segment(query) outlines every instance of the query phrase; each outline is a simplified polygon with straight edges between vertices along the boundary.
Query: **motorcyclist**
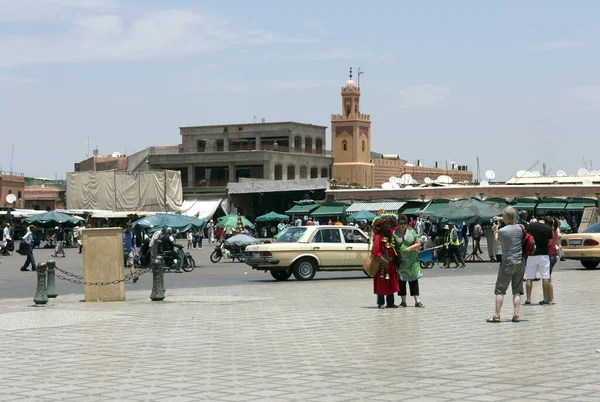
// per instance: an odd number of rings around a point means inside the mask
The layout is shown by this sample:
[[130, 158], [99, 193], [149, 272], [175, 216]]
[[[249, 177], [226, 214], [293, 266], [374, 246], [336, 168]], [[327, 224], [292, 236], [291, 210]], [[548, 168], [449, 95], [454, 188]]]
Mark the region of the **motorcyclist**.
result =
[[182, 266], [183, 260], [174, 249], [175, 246], [181, 249], [184, 247], [183, 245], [176, 243], [174, 238], [172, 234], [172, 228], [168, 227], [165, 233], [162, 237], [161, 242], [162, 246], [163, 254], [172, 258], [177, 261], [176, 268], [176, 272], [181, 272], [181, 268]]

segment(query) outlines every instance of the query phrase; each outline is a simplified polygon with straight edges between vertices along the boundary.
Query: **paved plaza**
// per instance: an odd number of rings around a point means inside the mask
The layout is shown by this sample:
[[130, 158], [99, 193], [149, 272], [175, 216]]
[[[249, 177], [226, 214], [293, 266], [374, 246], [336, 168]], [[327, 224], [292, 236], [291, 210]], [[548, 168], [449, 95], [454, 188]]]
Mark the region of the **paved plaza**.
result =
[[[495, 268], [478, 275], [425, 276], [420, 283], [425, 310], [414, 308], [377, 310], [370, 279], [329, 279], [306, 282], [249, 282], [238, 285], [171, 289], [166, 275], [167, 297], [164, 302], [150, 302], [150, 286], [143, 290], [128, 290], [126, 303], [83, 303], [81, 294], [60, 296], [43, 307], [33, 307], [32, 297], [0, 299], [0, 401], [259, 401], [350, 401], [354, 400], [465, 401], [563, 400], [570, 401], [600, 401], [600, 349], [597, 296], [600, 289], [600, 270], [562, 269], [554, 273], [556, 306], [523, 306], [520, 323], [509, 322], [512, 315], [510, 302], [505, 305], [501, 324], [488, 324], [484, 320], [493, 314]], [[534, 283], [534, 301], [541, 299], [541, 283]]]

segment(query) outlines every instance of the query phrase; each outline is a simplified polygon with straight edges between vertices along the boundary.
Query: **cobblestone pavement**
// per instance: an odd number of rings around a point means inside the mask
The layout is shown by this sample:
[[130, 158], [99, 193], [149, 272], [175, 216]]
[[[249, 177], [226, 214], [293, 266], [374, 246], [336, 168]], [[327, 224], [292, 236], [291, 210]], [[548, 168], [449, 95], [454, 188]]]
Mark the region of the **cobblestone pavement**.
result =
[[[424, 309], [415, 308], [376, 310], [371, 280], [347, 280], [268, 282], [234, 286], [171, 290], [164, 302], [150, 302], [149, 291], [128, 291], [126, 303], [83, 303], [81, 295], [60, 296], [43, 307], [33, 307], [31, 299], [0, 299], [0, 401], [244, 401], [257, 400], [280, 401], [376, 401], [488, 401], [541, 400], [600, 401], [600, 347], [597, 303], [600, 286], [600, 270], [561, 270], [554, 275], [556, 306], [523, 306], [520, 323], [513, 323], [510, 300], [505, 306], [501, 324], [489, 324], [484, 321], [493, 313], [495, 275], [424, 277], [420, 282]], [[541, 298], [541, 283], [534, 284], [534, 302]]]

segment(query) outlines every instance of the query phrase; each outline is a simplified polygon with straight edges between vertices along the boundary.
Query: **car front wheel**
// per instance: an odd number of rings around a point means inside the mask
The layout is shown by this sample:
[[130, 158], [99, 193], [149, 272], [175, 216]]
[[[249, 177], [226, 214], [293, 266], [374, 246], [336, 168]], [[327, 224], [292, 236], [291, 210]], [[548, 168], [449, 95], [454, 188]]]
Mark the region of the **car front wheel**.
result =
[[587, 269], [593, 269], [597, 267], [600, 263], [600, 262], [596, 261], [581, 261], [582, 266], [586, 268]]
[[316, 272], [317, 267], [315, 262], [310, 259], [301, 259], [294, 264], [293, 274], [296, 279], [304, 281], [305, 280], [311, 280], [314, 276]]
[[289, 279], [292, 274], [292, 272], [288, 269], [284, 270], [271, 270], [270, 272], [273, 278], [279, 281], [284, 281], [288, 279]]

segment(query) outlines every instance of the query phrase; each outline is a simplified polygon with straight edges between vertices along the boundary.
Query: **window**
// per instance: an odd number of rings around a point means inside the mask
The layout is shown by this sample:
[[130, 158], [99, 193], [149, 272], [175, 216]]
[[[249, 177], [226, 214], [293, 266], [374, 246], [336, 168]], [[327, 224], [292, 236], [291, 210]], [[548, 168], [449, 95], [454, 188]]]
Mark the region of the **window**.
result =
[[277, 180], [282, 180], [282, 177], [283, 169], [282, 165], [275, 165], [274, 170], [274, 179]]
[[318, 172], [319, 174], [318, 168], [314, 167], [313, 166], [310, 170], [310, 175], [311, 179], [318, 178]]
[[308, 137], [306, 138], [305, 139], [305, 152], [310, 153], [312, 152], [312, 138]]
[[300, 136], [296, 136], [294, 139], [294, 150], [297, 151], [301, 151], [302, 147], [302, 139]]
[[301, 166], [300, 167], [300, 171], [299, 176], [300, 174], [300, 179], [307, 179], [307, 176], [308, 170], [307, 166], [303, 165]]
[[344, 140], [343, 139], [342, 146], [343, 151], [347, 151], [347, 142], [348, 141]]
[[348, 243], [368, 243], [368, 241], [366, 237], [357, 230], [353, 229], [342, 229], [342, 233], [344, 237], [345, 242]]
[[17, 195], [19, 201], [20, 199], [21, 201], [22, 196], [21, 191], [18, 191], [18, 197]]
[[197, 152], [206, 152], [206, 140], [197, 140]]
[[278, 243], [290, 243], [297, 242], [300, 238], [306, 232], [306, 228], [300, 227], [291, 227], [283, 230], [280, 235], [275, 242]]
[[338, 228], [329, 228], [325, 229], [321, 229], [317, 231], [313, 238], [311, 242], [314, 243], [341, 243], [341, 239], [340, 232]]
[[366, 143], [364, 139], [362, 142], [362, 152], [365, 152], [366, 148]]
[[287, 169], [287, 176], [288, 180], [294, 180], [295, 178], [295, 166], [293, 165], [289, 165]]
[[326, 178], [330, 177], [328, 175], [328, 168], [321, 168], [321, 178]]
[[315, 142], [315, 152], [319, 154], [321, 154], [323, 151], [323, 141], [321, 138], [317, 138]]
[[216, 149], [219, 153], [220, 152], [224, 151], [224, 140], [217, 140], [216, 143]]

